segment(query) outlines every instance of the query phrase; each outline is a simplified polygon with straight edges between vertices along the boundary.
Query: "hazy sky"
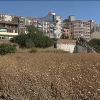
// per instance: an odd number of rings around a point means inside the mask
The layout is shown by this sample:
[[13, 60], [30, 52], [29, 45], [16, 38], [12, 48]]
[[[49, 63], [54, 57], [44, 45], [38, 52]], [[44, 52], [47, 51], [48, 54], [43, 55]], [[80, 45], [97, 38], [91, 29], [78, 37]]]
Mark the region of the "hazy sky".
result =
[[12, 15], [25, 16], [42, 17], [46, 16], [49, 11], [53, 12], [58, 13], [56, 14], [63, 16], [61, 17], [66, 18], [70, 15], [75, 15], [77, 19], [92, 19], [98, 21], [96, 22], [100, 22], [100, 1], [73, 1], [75, 0], [71, 1], [72, 0], [67, 1], [55, 0], [56, 1], [51, 0], [45, 1], [47, 0], [42, 1], [44, 0], [35, 1], [37, 0], [31, 1], [27, 1], [29, 0], [24, 1], [20, 1], [14, 0], [9, 1], [5, 0], [7, 1], [0, 1], [0, 12], [3, 13], [1, 12], [12, 14]]

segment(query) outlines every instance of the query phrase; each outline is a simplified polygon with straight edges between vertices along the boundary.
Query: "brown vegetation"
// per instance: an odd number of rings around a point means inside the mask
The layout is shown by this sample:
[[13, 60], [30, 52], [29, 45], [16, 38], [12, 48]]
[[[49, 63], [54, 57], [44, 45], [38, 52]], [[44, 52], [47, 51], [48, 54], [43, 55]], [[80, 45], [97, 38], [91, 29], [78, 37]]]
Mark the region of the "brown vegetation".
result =
[[[100, 54], [78, 54], [58, 53], [51, 53], [37, 52], [35, 53], [23, 53], [9, 54], [5, 56], [0, 56], [0, 98], [2, 98], [2, 100], [100, 100]], [[11, 99], [6, 99], [9, 97]]]

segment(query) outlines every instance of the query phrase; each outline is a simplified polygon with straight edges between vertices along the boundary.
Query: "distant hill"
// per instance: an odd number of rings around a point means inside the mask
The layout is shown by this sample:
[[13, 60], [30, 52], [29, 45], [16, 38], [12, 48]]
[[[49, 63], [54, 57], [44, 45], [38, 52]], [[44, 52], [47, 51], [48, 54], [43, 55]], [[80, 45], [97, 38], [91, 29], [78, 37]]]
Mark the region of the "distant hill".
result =
[[[44, 21], [53, 22], [53, 16], [51, 15], [47, 15], [47, 16], [40, 18], [39, 19], [39, 20]], [[55, 21], [55, 18], [54, 19]]]

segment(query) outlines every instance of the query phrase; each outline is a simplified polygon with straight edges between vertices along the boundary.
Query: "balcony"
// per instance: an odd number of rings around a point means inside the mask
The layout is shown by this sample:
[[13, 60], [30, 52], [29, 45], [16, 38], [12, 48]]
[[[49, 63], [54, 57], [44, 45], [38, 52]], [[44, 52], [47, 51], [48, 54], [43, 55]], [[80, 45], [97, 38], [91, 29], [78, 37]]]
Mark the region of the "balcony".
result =
[[18, 22], [8, 21], [0, 21], [0, 24], [4, 24], [13, 25], [18, 25], [19, 23]]
[[10, 36], [14, 36], [18, 35], [18, 33], [14, 33], [8, 32], [0, 32], [0, 35], [5, 35]]

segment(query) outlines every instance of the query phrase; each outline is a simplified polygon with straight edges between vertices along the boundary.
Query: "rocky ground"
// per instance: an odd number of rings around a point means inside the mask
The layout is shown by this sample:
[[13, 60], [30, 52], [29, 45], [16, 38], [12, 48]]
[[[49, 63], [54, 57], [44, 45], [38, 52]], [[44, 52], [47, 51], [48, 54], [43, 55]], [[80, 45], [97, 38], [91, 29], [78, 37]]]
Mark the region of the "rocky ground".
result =
[[25, 52], [27, 53], [23, 53], [9, 54], [4, 56], [0, 56], [0, 100], [100, 100], [100, 54], [78, 54], [60, 53], [52, 52], [54, 53], [43, 52], [29, 53]]

